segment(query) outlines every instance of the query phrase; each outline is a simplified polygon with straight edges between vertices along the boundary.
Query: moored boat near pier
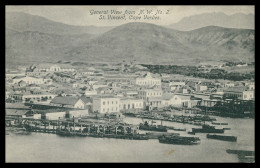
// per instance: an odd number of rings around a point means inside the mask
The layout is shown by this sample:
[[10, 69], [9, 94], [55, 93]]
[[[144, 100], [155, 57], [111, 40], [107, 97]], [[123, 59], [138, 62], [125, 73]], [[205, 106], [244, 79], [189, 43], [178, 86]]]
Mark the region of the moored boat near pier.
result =
[[197, 137], [191, 137], [175, 136], [166, 136], [164, 135], [158, 138], [160, 143], [172, 144], [181, 145], [193, 145], [200, 144], [200, 139]]
[[236, 142], [237, 141], [237, 137], [236, 136], [232, 136], [220, 135], [212, 134], [214, 135], [208, 134], [207, 133], [207, 138], [212, 139], [214, 139], [226, 141]]
[[224, 129], [217, 129], [213, 126], [207, 125], [202, 125], [202, 128], [192, 128], [192, 132], [197, 133], [224, 133]]

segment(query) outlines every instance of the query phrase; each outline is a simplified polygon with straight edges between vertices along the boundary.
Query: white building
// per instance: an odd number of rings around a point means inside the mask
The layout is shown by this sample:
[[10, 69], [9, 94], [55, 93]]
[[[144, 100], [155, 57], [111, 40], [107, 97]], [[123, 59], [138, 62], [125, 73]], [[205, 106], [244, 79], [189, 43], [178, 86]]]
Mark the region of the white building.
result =
[[74, 108], [84, 109], [85, 108], [85, 104], [80, 98], [72, 96], [68, 96], [60, 97], [62, 96], [58, 96], [54, 98], [50, 103], [50, 105], [55, 106], [61, 107]]
[[144, 77], [138, 78], [135, 79], [135, 84], [141, 86], [152, 86], [157, 85], [161, 86], [161, 80], [160, 78], [156, 78], [152, 77], [150, 73], [148, 72]]
[[253, 82], [251, 82], [245, 85], [249, 90], [255, 90], [255, 83]]
[[13, 72], [7, 72], [5, 75], [5, 76], [7, 80], [11, 79], [15, 77], [24, 77], [25, 75], [25, 73]]
[[185, 86], [185, 82], [181, 81], [171, 81], [173, 82], [169, 82], [169, 86]]
[[254, 90], [248, 90], [244, 87], [231, 87], [224, 90], [224, 97], [229, 98], [233, 98], [243, 100], [254, 100], [255, 98], [254, 94]]
[[93, 89], [86, 89], [85, 92], [85, 96], [90, 96], [97, 95], [97, 91]]
[[226, 88], [230, 87], [234, 87], [236, 85], [233, 83], [226, 83], [225, 82], [224, 87], [228, 87]]
[[191, 107], [191, 103], [190, 96], [180, 95], [166, 95], [168, 96], [163, 96], [163, 102], [162, 102], [164, 106], [170, 106], [170, 105], [178, 107]]
[[126, 98], [121, 98], [120, 101], [120, 110], [136, 109], [143, 109], [144, 107], [144, 103], [142, 99]]
[[27, 84], [44, 84], [44, 82], [43, 78], [39, 78], [33, 77], [26, 76], [22, 77], [15, 77], [12, 79], [14, 84], [19, 83], [21, 81], [27, 82], [25, 83]]
[[39, 64], [34, 67], [30, 67], [35, 70], [32, 70], [37, 72], [39, 71], [52, 72], [72, 72], [76, 70], [73, 68], [74, 67], [68, 64]]
[[92, 110], [93, 112], [104, 113], [119, 112], [120, 110], [119, 105], [120, 107], [120, 99], [112, 96], [96, 96], [98, 97], [93, 97]]
[[163, 93], [162, 89], [142, 89], [144, 90], [139, 90], [138, 93], [138, 97], [146, 102], [148, 101], [148, 98], [153, 97], [161, 97], [162, 95], [162, 91]]
[[45, 116], [47, 120], [55, 120], [64, 119], [66, 115], [66, 112], [65, 111], [62, 111], [58, 112], [51, 112], [45, 113]]
[[204, 85], [196, 84], [196, 91], [205, 91], [209, 88], [208, 87]]
[[36, 91], [26, 91], [28, 92], [20, 93], [11, 93], [9, 94], [9, 98], [11, 98], [17, 101], [18, 102], [27, 102], [32, 101], [34, 102], [49, 101], [51, 100], [57, 95], [46, 92]]

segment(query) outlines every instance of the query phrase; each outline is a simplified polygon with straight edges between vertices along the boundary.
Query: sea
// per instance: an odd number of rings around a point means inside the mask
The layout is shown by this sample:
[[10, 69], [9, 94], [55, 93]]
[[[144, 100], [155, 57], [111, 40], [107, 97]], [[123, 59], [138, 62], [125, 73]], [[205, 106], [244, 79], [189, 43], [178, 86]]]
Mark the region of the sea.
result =
[[[225, 130], [224, 135], [230, 135], [237, 136], [237, 142], [231, 142], [211, 139], [207, 139], [205, 133], [196, 133], [196, 135], [191, 135], [186, 133], [192, 128], [201, 127], [192, 125], [172, 122], [155, 120], [156, 121], [155, 125], [164, 125], [173, 126], [176, 128], [186, 128], [186, 132], [169, 130], [169, 132], [174, 132], [179, 133], [183, 136], [192, 136], [199, 137], [201, 141], [199, 145], [184, 145], [162, 144], [157, 139], [143, 140], [130, 140], [103, 138], [85, 137], [62, 137], [55, 134], [41, 133], [37, 133], [33, 132], [29, 135], [17, 134], [7, 131], [5, 139], [5, 158], [7, 163], [12, 162], [27, 162], [31, 163], [38, 162], [60, 162], [64, 163], [79, 162], [161, 162], [184, 163], [203, 163], [208, 162], [212, 163], [223, 162], [227, 163], [236, 162], [234, 163], [241, 162], [236, 154], [230, 154], [225, 151], [228, 149], [255, 151], [255, 120], [253, 119], [229, 118], [217, 117], [217, 122], [224, 122], [229, 124], [227, 125], [216, 125], [216, 128], [231, 128], [231, 130]], [[124, 121], [131, 124], [138, 124], [145, 120], [138, 118], [125, 117]]]

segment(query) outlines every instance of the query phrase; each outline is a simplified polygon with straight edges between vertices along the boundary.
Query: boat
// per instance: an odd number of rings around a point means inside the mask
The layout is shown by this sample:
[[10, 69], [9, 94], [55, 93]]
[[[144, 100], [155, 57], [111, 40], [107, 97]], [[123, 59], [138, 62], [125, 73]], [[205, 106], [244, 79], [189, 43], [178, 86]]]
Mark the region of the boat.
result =
[[167, 128], [165, 126], [159, 125], [149, 125], [147, 121], [146, 120], [144, 124], [142, 123], [140, 123], [139, 128], [141, 130], [154, 131], [163, 132], [167, 132]]
[[248, 156], [255, 156], [255, 151], [240, 150], [235, 150], [227, 149], [226, 152], [230, 154], [234, 154]]
[[179, 131], [186, 131], [185, 127], [184, 129], [179, 128], [175, 128], [172, 130]]
[[172, 144], [181, 145], [195, 145], [200, 143], [200, 139], [197, 137], [190, 137], [174, 136], [166, 136], [164, 135], [158, 138], [160, 143]]
[[228, 123], [222, 123], [212, 122], [213, 125], [228, 125]]
[[136, 114], [135, 113], [127, 112], [123, 114], [126, 116], [131, 117], [136, 117]]
[[231, 128], [223, 128], [223, 130], [231, 130]]
[[171, 126], [166, 126], [167, 129], [174, 130], [175, 128]]
[[145, 134], [135, 134], [131, 136], [131, 139], [136, 140], [147, 140], [150, 138]]
[[207, 133], [207, 138], [212, 139], [214, 139], [226, 141], [236, 142], [237, 141], [237, 137], [235, 136], [230, 136], [220, 135], [212, 134], [214, 135], [208, 134]]
[[[224, 133], [224, 129], [217, 129], [213, 126], [212, 126], [205, 124], [205, 121], [209, 119], [208, 115], [207, 117], [206, 115], [207, 111], [207, 107], [205, 110], [205, 114], [203, 118], [204, 118], [204, 124], [202, 124], [202, 128], [192, 128], [192, 132], [195, 133]], [[211, 121], [215, 120], [215, 118], [211, 118], [210, 117]], [[213, 121], [212, 123], [214, 123]]]
[[195, 135], [195, 133], [191, 131], [189, 131], [188, 134]]
[[224, 129], [217, 129], [213, 126], [207, 125], [202, 125], [202, 128], [192, 128], [192, 132], [197, 133], [224, 133]]
[[221, 125], [228, 125], [228, 123], [221, 123]]
[[148, 139], [159, 139], [157, 138], [164, 135], [167, 136], [179, 136], [180, 134], [179, 133], [175, 133], [161, 132], [150, 132], [145, 134], [150, 138]]

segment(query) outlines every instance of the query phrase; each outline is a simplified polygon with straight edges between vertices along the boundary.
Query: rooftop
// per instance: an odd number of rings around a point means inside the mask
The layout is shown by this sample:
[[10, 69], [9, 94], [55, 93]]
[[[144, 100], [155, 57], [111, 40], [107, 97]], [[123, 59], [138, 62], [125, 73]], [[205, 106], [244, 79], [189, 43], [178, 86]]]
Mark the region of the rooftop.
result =
[[226, 89], [223, 91], [230, 92], [241, 92], [246, 91], [246, 87], [230, 87]]
[[59, 104], [70, 105], [74, 105], [78, 102], [79, 98], [78, 97], [70, 96], [66, 96], [62, 97], [60, 96], [56, 96], [58, 97], [54, 97], [50, 103]]

